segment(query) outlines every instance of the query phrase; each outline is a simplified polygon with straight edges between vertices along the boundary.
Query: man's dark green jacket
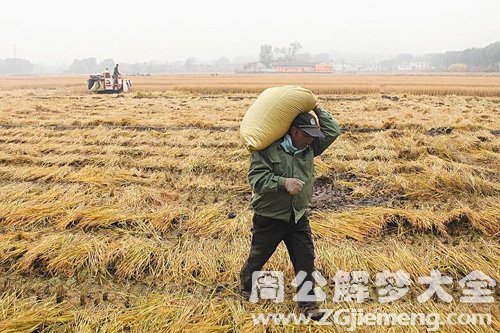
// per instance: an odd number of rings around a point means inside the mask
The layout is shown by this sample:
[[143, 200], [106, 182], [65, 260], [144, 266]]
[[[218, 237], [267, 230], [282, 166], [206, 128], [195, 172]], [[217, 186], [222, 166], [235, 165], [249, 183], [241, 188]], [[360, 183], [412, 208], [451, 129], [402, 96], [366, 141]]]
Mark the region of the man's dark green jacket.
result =
[[[316, 138], [312, 144], [302, 151], [292, 154], [286, 153], [281, 144], [283, 138], [278, 140], [265, 149], [252, 152], [248, 178], [253, 190], [252, 206], [256, 214], [284, 221], [289, 222], [293, 210], [296, 223], [304, 214], [311, 201], [314, 181], [314, 157], [320, 155], [340, 134], [340, 129], [338, 124], [328, 112], [318, 108], [316, 112], [319, 120], [321, 130], [325, 136], [323, 139]], [[296, 178], [305, 182], [302, 190], [296, 195], [289, 194], [285, 188], [285, 178]]]

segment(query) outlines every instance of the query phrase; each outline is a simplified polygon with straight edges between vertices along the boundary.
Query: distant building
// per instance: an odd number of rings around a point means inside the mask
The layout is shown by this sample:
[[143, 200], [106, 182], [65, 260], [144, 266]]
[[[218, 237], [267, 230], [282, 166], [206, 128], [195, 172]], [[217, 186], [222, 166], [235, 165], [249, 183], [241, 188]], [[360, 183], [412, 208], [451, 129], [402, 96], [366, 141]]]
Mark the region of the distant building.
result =
[[369, 72], [381, 72], [383, 71], [382, 66], [378, 63], [374, 63], [376, 64], [371, 64], [367, 65], [361, 69], [364, 71]]
[[332, 73], [333, 71], [332, 64], [326, 63], [277, 63], [271, 64], [271, 68], [266, 68], [262, 63], [258, 62], [248, 63], [243, 66], [243, 72], [252, 73], [261, 73], [265, 72], [280, 73]]
[[362, 66], [357, 64], [336, 63], [335, 63], [332, 66], [334, 71], [343, 72], [356, 72], [360, 71]]
[[244, 65], [243, 68], [244, 72], [263, 72], [268, 71], [268, 70], [265, 65], [260, 62], [252, 62], [254, 63], [249, 63]]
[[341, 72], [345, 70], [345, 65], [340, 63], [334, 63], [333, 65], [332, 63], [333, 70]]
[[327, 63], [305, 63], [301, 64], [297, 63], [276, 63], [272, 65], [275, 72], [280, 73], [332, 73], [332, 65]]
[[397, 69], [400, 71], [420, 71], [429, 70], [430, 68], [430, 64], [429, 62], [425, 62], [421, 61], [423, 62], [405, 62], [398, 65]]
[[320, 73], [331, 73], [332, 71], [332, 64], [324, 63], [320, 63], [315, 65], [315, 72]]
[[402, 63], [397, 66], [398, 71], [411, 71], [412, 69], [409, 63]]
[[309, 64], [287, 63], [273, 63], [272, 66], [275, 72], [280, 73], [310, 73], [315, 71], [315, 65], [313, 64]]

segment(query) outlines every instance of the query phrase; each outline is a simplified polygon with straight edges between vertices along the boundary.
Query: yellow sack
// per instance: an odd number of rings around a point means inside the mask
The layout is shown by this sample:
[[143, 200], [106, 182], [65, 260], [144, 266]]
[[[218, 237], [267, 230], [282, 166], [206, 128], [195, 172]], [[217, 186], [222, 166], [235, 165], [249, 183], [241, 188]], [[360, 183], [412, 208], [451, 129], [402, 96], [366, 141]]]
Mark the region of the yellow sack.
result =
[[299, 114], [303, 112], [307, 112], [313, 109], [317, 102], [316, 96], [309, 90], [296, 86], [285, 86], [269, 88], [262, 92], [244, 115], [240, 128], [240, 135], [247, 148], [251, 150], [261, 150], [266, 148], [274, 142], [285, 135], [290, 127], [294, 118]]

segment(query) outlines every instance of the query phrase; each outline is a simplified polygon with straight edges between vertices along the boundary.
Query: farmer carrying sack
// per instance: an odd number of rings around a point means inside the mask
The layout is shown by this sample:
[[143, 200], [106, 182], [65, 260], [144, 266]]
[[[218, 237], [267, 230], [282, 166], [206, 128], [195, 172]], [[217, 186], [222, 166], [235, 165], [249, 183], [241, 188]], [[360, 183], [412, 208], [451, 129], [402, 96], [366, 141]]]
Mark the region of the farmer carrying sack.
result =
[[240, 128], [240, 135], [246, 146], [250, 150], [261, 150], [266, 148], [274, 142], [285, 135], [290, 127], [294, 118], [299, 114], [303, 112], [307, 112], [313, 109], [317, 103], [317, 99], [311, 91], [297, 86], [285, 86], [269, 88], [262, 92], [244, 115]]

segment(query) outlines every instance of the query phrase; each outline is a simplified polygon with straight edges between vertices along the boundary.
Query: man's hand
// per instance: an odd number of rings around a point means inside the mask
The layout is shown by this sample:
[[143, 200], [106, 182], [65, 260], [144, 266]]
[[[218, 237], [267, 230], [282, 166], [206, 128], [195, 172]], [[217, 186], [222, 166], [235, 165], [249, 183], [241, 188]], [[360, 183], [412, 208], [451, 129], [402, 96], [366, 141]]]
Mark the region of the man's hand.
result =
[[316, 104], [314, 108], [311, 110], [313, 111], [317, 114], [320, 109], [320, 108], [319, 104]]
[[298, 193], [302, 190], [304, 183], [304, 182], [299, 179], [293, 178], [286, 178], [285, 183], [285, 189], [292, 195], [294, 195]]

